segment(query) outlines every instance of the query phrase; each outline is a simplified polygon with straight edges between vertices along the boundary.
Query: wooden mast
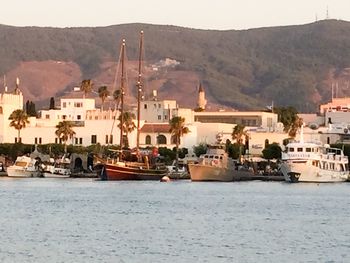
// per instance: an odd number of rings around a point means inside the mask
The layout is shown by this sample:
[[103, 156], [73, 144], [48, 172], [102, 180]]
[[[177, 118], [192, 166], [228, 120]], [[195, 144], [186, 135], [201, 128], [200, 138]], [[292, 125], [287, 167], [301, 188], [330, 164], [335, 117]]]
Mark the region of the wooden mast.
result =
[[142, 78], [141, 80], [142, 74], [142, 64], [143, 56], [142, 58], [143, 44], [143, 31], [141, 31], [140, 34], [139, 54], [138, 76], [137, 85], [136, 84], [137, 88], [137, 142], [136, 147], [137, 151], [139, 150], [140, 132], [140, 108], [142, 89]]
[[[124, 121], [124, 104], [125, 84], [125, 48], [126, 44], [125, 43], [125, 39], [122, 40], [121, 53], [121, 81], [120, 92], [121, 97], [120, 124], [120, 150], [122, 150], [123, 146]], [[120, 151], [120, 156], [122, 155], [122, 151]]]

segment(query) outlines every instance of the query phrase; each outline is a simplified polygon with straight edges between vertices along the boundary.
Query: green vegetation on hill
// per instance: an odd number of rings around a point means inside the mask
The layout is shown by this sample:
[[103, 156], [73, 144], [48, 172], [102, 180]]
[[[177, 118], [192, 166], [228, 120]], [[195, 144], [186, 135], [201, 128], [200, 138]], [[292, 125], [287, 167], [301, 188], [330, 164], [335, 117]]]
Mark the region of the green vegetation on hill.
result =
[[194, 71], [198, 73], [206, 90], [221, 104], [242, 109], [254, 109], [263, 107], [273, 101], [276, 106], [293, 106], [299, 111], [315, 111], [319, 103], [328, 100], [330, 96], [329, 74], [333, 71], [338, 72], [350, 66], [350, 23], [345, 21], [325, 20], [314, 23], [297, 26], [263, 28], [237, 31], [233, 30], [225, 31], [201, 30], [169, 26], [142, 24], [130, 24], [91, 28], [49, 28], [0, 26], [0, 74], [4, 74], [22, 61], [38, 61], [51, 60], [74, 61], [80, 65], [84, 78], [91, 79], [100, 70], [99, 65], [104, 58], [110, 58], [114, 60], [119, 51], [119, 44], [122, 38], [127, 38], [128, 58], [137, 60], [139, 30], [145, 30], [146, 60], [151, 63], [168, 57], [181, 62], [177, 69]]

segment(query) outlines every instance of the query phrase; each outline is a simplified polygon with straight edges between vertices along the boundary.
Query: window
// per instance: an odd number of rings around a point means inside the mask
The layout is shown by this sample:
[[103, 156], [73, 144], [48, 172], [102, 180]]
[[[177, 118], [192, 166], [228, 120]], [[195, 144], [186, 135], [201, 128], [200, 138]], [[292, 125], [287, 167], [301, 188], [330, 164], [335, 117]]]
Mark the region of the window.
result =
[[43, 138], [39, 137], [39, 144], [42, 144], [42, 139]]
[[46, 119], [50, 119], [50, 115], [48, 114], [46, 114], [45, 117]]
[[113, 144], [113, 135], [110, 135], [109, 144]]
[[62, 115], [62, 119], [64, 120], [68, 117], [66, 115]]
[[3, 109], [4, 108], [0, 107], [0, 114], [3, 114]]
[[37, 144], [38, 142], [38, 138], [35, 137], [34, 144]]
[[58, 138], [55, 138], [55, 144], [58, 144]]
[[151, 136], [149, 135], [147, 135], [145, 139], [145, 144], [150, 145], [151, 143]]
[[158, 108], [161, 108], [161, 104], [158, 104]]
[[167, 115], [164, 115], [164, 120], [167, 120]]
[[83, 105], [83, 103], [81, 102], [75, 102], [74, 105], [74, 107], [81, 108]]
[[79, 144], [78, 143], [79, 138], [75, 138], [75, 144]]
[[311, 152], [311, 148], [306, 148], [306, 152]]
[[299, 152], [303, 152], [303, 148], [297, 148], [298, 153]]
[[66, 108], [67, 105], [66, 102], [63, 102], [62, 105], [63, 108]]
[[97, 135], [91, 135], [91, 144], [96, 144], [97, 142]]
[[161, 115], [158, 115], [158, 120], [161, 120]]
[[147, 104], [144, 104], [144, 109], [147, 109]]
[[81, 120], [81, 115], [77, 115], [77, 119], [80, 120]]
[[290, 152], [294, 152], [294, 148], [290, 147], [289, 147], [288, 151]]
[[165, 136], [163, 135], [158, 135], [157, 138], [157, 144], [167, 144], [167, 141]]
[[107, 134], [105, 137], [105, 144], [108, 144], [109, 142], [109, 136]]

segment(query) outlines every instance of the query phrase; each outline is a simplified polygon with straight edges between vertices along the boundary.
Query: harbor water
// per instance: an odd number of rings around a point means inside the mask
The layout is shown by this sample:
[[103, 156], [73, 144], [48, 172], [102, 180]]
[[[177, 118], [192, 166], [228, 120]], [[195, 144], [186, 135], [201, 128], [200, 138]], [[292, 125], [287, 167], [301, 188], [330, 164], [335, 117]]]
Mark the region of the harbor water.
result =
[[283, 182], [262, 182], [258, 181], [225, 183], [193, 182], [186, 180], [165, 183], [150, 181], [129, 181], [115, 182], [97, 181], [93, 179], [56, 179], [34, 178], [14, 179], [3, 177], [0, 181], [0, 205], [1, 209], [0, 224], [0, 262], [255, 262], [350, 262], [350, 183], [328, 184], [290, 184]]

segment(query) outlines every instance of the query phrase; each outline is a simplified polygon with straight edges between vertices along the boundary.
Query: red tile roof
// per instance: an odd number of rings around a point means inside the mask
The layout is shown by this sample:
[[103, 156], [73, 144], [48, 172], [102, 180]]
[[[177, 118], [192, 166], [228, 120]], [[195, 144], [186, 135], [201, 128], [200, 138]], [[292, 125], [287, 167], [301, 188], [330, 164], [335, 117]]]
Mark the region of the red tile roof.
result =
[[169, 133], [170, 127], [170, 125], [168, 124], [144, 124], [142, 128], [141, 127], [141, 132], [148, 133]]

